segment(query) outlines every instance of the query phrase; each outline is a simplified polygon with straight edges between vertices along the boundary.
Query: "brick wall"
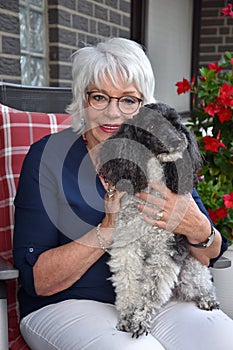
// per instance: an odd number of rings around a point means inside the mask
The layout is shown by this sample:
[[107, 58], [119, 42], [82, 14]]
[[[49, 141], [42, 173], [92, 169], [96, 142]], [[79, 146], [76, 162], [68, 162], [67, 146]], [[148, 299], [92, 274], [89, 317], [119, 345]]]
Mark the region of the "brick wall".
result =
[[19, 30], [18, 5], [18, 1], [12, 1], [0, 0], [0, 80], [12, 82], [17, 83], [21, 83], [20, 57], [20, 47]]
[[199, 66], [207, 65], [207, 63], [214, 62], [220, 59], [225, 51], [233, 52], [233, 19], [228, 16], [224, 18], [221, 13], [221, 9], [226, 6], [227, 3], [233, 3], [233, 1], [215, 0], [202, 0], [201, 21], [200, 36], [199, 59]]
[[[122, 36], [128, 38], [130, 37], [130, 26], [131, 0], [47, 0], [48, 26], [48, 38], [47, 42], [48, 50], [48, 65], [49, 85], [54, 86], [70, 86], [71, 80], [71, 63], [70, 56], [76, 49], [83, 46], [83, 42], [88, 43], [94, 43], [101, 38], [111, 36]], [[223, 18], [220, 12], [221, 8], [225, 7], [228, 2], [233, 2], [233, 0], [202, 0], [202, 5], [200, 24], [199, 67], [218, 60], [226, 50], [233, 52], [233, 19], [227, 17]], [[18, 0], [0, 0], [0, 80], [4, 81], [21, 83], [20, 58], [19, 24], [18, 13]]]
[[71, 63], [70, 56], [76, 49], [82, 47], [84, 43], [94, 44], [101, 38], [112, 36], [122, 36], [128, 38], [130, 37], [130, 22], [131, 0], [97, 0], [93, 1], [83, 0], [48, 0], [49, 43], [49, 54], [50, 86], [58, 85], [63, 86], [70, 85], [71, 77]]
[[[112, 36], [122, 36], [128, 38], [130, 37], [130, 26], [131, 0], [47, 0], [48, 28], [48, 38], [47, 42], [48, 52], [48, 75], [49, 85], [54, 86], [70, 86], [71, 82], [71, 55], [77, 48], [82, 47], [84, 42], [91, 44], [102, 38]], [[0, 80], [10, 82], [21, 83], [20, 58], [19, 24], [18, 11], [18, 0], [0, 0]]]

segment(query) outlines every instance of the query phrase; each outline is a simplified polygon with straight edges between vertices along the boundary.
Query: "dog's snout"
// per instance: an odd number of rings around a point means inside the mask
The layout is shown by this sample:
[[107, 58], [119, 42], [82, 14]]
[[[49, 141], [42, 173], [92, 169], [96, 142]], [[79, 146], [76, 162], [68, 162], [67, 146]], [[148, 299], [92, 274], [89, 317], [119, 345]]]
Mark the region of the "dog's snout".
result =
[[132, 183], [129, 179], [122, 179], [118, 181], [116, 185], [116, 189], [121, 192], [127, 192], [129, 194], [134, 194], [135, 190], [134, 191], [134, 187]]

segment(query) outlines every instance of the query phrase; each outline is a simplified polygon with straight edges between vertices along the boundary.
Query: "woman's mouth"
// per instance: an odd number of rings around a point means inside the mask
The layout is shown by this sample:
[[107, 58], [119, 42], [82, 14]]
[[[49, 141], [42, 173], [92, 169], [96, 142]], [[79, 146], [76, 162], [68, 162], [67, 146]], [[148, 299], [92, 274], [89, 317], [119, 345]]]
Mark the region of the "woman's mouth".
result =
[[104, 132], [110, 134], [115, 134], [118, 130], [120, 126], [119, 124], [102, 124], [104, 125], [100, 125], [100, 129]]

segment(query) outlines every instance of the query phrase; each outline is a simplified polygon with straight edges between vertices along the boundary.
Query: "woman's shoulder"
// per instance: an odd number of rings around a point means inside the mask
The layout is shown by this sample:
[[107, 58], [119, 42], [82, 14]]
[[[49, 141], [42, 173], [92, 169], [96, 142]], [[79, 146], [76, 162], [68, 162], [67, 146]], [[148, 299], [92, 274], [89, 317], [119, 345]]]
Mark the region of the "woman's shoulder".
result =
[[30, 147], [27, 157], [42, 157], [44, 153], [54, 155], [54, 156], [63, 154], [68, 152], [69, 150], [74, 144], [81, 149], [83, 149], [83, 141], [81, 136], [74, 132], [71, 127], [56, 133], [46, 135], [37, 141], [33, 143]]
[[39, 150], [44, 148], [48, 142], [49, 141], [54, 143], [55, 142], [63, 144], [64, 141], [69, 140], [76, 138], [77, 138], [75, 134], [72, 129], [73, 128], [68, 128], [61, 131], [54, 133], [48, 134], [44, 136], [35, 142], [31, 144], [30, 149], [35, 150]]

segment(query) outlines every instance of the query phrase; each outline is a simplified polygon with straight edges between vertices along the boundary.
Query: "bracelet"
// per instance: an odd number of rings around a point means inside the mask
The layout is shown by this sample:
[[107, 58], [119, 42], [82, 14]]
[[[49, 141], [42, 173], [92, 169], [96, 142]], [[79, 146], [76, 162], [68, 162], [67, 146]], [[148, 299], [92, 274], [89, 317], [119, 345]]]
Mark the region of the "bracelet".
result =
[[109, 253], [109, 251], [104, 244], [104, 242], [109, 245], [112, 243], [108, 241], [105, 237], [101, 236], [100, 232], [100, 228], [102, 224], [101, 222], [96, 228], [96, 233], [100, 248], [104, 251], [108, 253]]
[[194, 244], [190, 243], [188, 244], [196, 248], [206, 248], [211, 247], [209, 246], [213, 243], [215, 236], [215, 230], [213, 226], [211, 224], [211, 233], [209, 237], [207, 238], [206, 242], [202, 243]]

